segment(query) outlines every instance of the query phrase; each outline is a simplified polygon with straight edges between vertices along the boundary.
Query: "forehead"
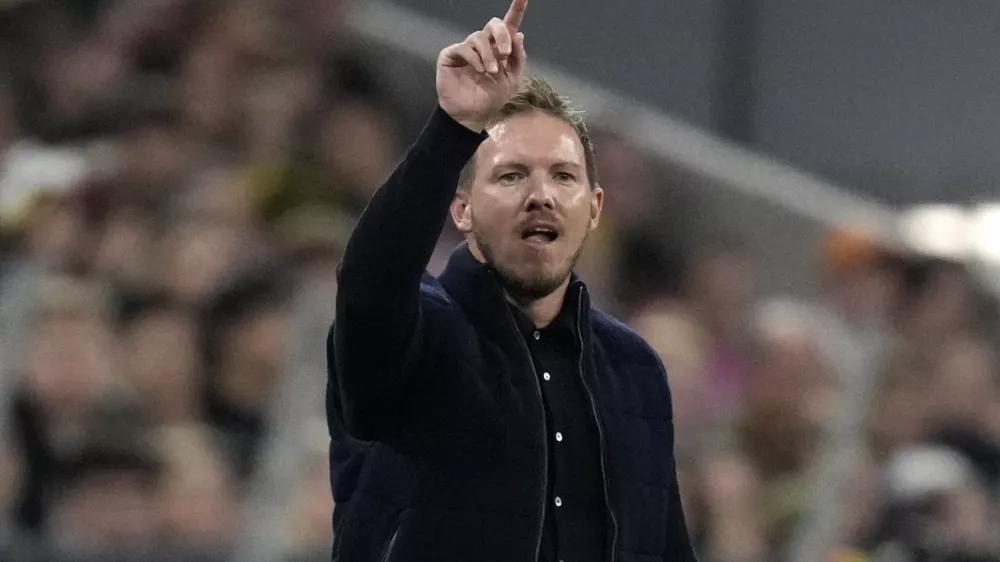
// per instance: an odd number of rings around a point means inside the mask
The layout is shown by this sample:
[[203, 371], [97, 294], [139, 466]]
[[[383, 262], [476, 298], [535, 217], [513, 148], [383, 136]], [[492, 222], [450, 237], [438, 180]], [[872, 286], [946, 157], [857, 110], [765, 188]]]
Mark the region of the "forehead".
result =
[[531, 165], [549, 165], [556, 162], [577, 164], [582, 167], [585, 162], [584, 148], [578, 134], [572, 125], [561, 119], [538, 111], [510, 117], [488, 129], [489, 137], [480, 147], [477, 156], [484, 169], [511, 163]]

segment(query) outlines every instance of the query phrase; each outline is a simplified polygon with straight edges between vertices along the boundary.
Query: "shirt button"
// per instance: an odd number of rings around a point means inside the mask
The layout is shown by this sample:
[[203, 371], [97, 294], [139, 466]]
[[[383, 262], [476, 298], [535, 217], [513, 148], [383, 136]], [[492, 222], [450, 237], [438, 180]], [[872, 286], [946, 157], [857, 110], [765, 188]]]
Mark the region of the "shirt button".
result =
[[533, 336], [535, 340], [539, 340], [541, 335], [539, 331], [538, 332], [537, 330], [533, 332]]
[[554, 500], [555, 505], [558, 507], [562, 505], [562, 501], [560, 497], [556, 496]]
[[563, 437], [561, 433], [560, 432], [556, 432], [555, 437], [557, 441], [561, 442], [563, 439]]
[[546, 372], [542, 374], [544, 375], [543, 376], [544, 380], [548, 381], [552, 378], [551, 377], [550, 373]]

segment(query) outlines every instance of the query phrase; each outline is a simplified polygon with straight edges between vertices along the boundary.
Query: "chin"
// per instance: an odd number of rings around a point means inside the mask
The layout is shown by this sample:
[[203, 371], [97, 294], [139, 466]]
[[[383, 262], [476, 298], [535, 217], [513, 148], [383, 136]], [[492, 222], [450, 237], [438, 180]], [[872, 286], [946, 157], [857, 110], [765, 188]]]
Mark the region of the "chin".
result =
[[521, 268], [513, 270], [502, 267], [497, 267], [506, 288], [512, 295], [519, 298], [536, 299], [550, 295], [558, 289], [570, 275], [570, 270], [553, 271], [550, 267]]

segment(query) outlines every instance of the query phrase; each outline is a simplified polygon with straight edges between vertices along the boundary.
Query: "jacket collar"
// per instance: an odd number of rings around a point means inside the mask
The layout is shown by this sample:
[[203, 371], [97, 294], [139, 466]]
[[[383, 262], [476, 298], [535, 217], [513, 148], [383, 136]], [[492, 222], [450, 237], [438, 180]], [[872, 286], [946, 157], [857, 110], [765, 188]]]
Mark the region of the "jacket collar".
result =
[[[466, 242], [462, 242], [452, 253], [446, 266], [439, 279], [443, 287], [456, 301], [474, 323], [482, 326], [501, 329], [505, 331], [516, 330], [498, 273], [493, 267], [478, 261], [473, 255]], [[566, 298], [574, 300], [563, 305], [580, 306], [580, 322], [585, 338], [589, 340], [590, 312], [590, 299], [584, 281], [574, 272], [571, 277]]]

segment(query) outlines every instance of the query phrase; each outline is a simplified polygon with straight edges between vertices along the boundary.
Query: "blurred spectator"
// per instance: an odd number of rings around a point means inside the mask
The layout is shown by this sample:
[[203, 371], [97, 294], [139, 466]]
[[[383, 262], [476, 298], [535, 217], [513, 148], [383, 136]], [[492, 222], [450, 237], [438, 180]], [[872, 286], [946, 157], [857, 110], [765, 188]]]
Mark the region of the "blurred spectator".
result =
[[939, 346], [955, 335], [974, 334], [991, 323], [989, 303], [982, 297], [970, 275], [960, 264], [938, 261], [914, 263], [906, 273], [906, 293], [908, 297], [902, 314], [903, 318], [900, 329], [910, 344], [913, 352], [922, 354], [931, 361], [940, 350]]
[[157, 513], [160, 541], [165, 545], [183, 552], [194, 551], [221, 555], [230, 551], [241, 514], [236, 482], [228, 465], [218, 452], [214, 441], [208, 432], [196, 426], [181, 426], [162, 430], [158, 436], [158, 449], [165, 465], [157, 494]]
[[754, 371], [747, 383], [742, 415], [737, 419], [734, 428], [737, 442], [756, 468], [763, 485], [761, 516], [764, 520], [766, 537], [772, 552], [783, 552], [792, 531], [806, 508], [812, 483], [810, 479], [811, 460], [817, 452], [827, 423], [836, 406], [837, 386], [829, 364], [821, 349], [809, 309], [795, 302], [773, 301], [759, 310], [754, 333], [755, 346]]
[[894, 455], [887, 470], [887, 499], [880, 522], [870, 540], [876, 559], [968, 561], [992, 561], [998, 559], [1000, 542], [995, 530], [1000, 525], [995, 504], [989, 502], [988, 497], [967, 461], [960, 455], [949, 449], [919, 447], [901, 450]]
[[866, 232], [847, 229], [838, 229], [828, 234], [823, 245], [824, 270], [829, 304], [837, 316], [850, 327], [859, 329], [884, 328], [894, 308], [899, 286], [895, 264], [887, 250], [881, 247], [872, 235]]
[[300, 486], [292, 500], [288, 519], [291, 557], [294, 562], [318, 562], [329, 558], [329, 552], [332, 542], [329, 531], [334, 507], [330, 487], [330, 472], [329, 439], [324, 423], [314, 419], [303, 440], [308, 443]]
[[110, 212], [97, 236], [92, 263], [92, 272], [124, 288], [143, 287], [153, 282], [154, 244], [153, 220], [137, 205], [122, 205]]
[[201, 418], [200, 400], [201, 372], [198, 351], [198, 328], [195, 316], [188, 310], [164, 297], [153, 296], [136, 299], [125, 306], [122, 330], [123, 370], [137, 392], [138, 398], [154, 423], [165, 425], [182, 425], [195, 422]]
[[233, 226], [195, 217], [186, 217], [171, 224], [172, 228], [161, 240], [162, 259], [157, 277], [161, 279], [170, 295], [179, 301], [193, 305], [204, 303], [218, 288], [228, 281], [247, 259], [248, 241], [241, 230]]
[[876, 458], [881, 461], [894, 451], [919, 443], [929, 437], [930, 427], [930, 417], [934, 396], [930, 391], [930, 373], [918, 358], [897, 357], [892, 360], [882, 377], [881, 386], [871, 413], [870, 428], [872, 439], [872, 448]]
[[54, 272], [79, 273], [86, 269], [91, 243], [92, 233], [83, 209], [74, 198], [42, 195], [36, 202], [33, 220], [25, 239], [25, 245], [33, 262], [44, 268]]
[[270, 396], [285, 357], [283, 350], [287, 332], [289, 287], [276, 269], [265, 268], [238, 278], [215, 295], [207, 307], [201, 341], [206, 371], [206, 401], [208, 420], [226, 437], [228, 450], [238, 476], [245, 477], [250, 474], [262, 434]]
[[173, 196], [177, 185], [182, 179], [192, 161], [189, 142], [180, 129], [176, 115], [170, 110], [149, 111], [151, 112], [139, 118], [122, 139], [122, 166], [120, 178], [116, 178], [117, 198], [121, 201], [132, 202], [152, 210], [163, 205]]
[[116, 371], [112, 329], [109, 323], [110, 303], [98, 287], [67, 279], [57, 279], [41, 287], [38, 304], [31, 317], [28, 344], [22, 364], [23, 380], [13, 399], [13, 438], [25, 462], [27, 473], [18, 505], [18, 518], [22, 527], [41, 532], [46, 521], [53, 490], [60, 485], [73, 460], [84, 444], [86, 426], [104, 396], [110, 392], [115, 382]]
[[703, 486], [706, 515], [710, 522], [701, 549], [705, 561], [732, 562], [761, 562], [768, 559], [767, 530], [759, 508], [763, 501], [762, 483], [753, 466], [742, 456], [735, 454], [722, 454], [711, 457], [705, 462]]
[[674, 403], [673, 413], [677, 439], [679, 443], [696, 438], [698, 432], [713, 423], [713, 411], [709, 402], [710, 389], [707, 370], [710, 353], [707, 335], [689, 314], [679, 310], [656, 309], [647, 311], [633, 318], [631, 324], [647, 341], [668, 368], [668, 377]]
[[123, 552], [142, 552], [156, 540], [156, 526], [154, 506], [155, 491], [159, 481], [159, 466], [152, 454], [129, 443], [94, 443], [80, 452], [70, 465], [70, 475], [54, 509], [53, 534], [59, 549], [76, 555]]
[[709, 359], [704, 369], [710, 390], [709, 399], [714, 412], [730, 411], [739, 400], [750, 371], [748, 340], [752, 299], [754, 295], [756, 274], [751, 256], [744, 246], [736, 240], [721, 239], [696, 247], [685, 277], [685, 301], [692, 315], [705, 332]]
[[929, 391], [933, 398], [928, 405], [929, 415], [934, 432], [933, 436], [964, 454], [977, 470], [977, 474], [995, 495], [995, 500], [1000, 501], [1000, 376], [994, 347], [984, 341], [958, 338], [946, 345], [935, 367]]
[[360, 213], [375, 190], [385, 179], [391, 171], [400, 150], [399, 142], [396, 137], [395, 126], [376, 106], [363, 99], [341, 99], [321, 117], [318, 144], [319, 160], [326, 172], [336, 178], [340, 185], [335, 187], [343, 193], [346, 208], [353, 213]]

